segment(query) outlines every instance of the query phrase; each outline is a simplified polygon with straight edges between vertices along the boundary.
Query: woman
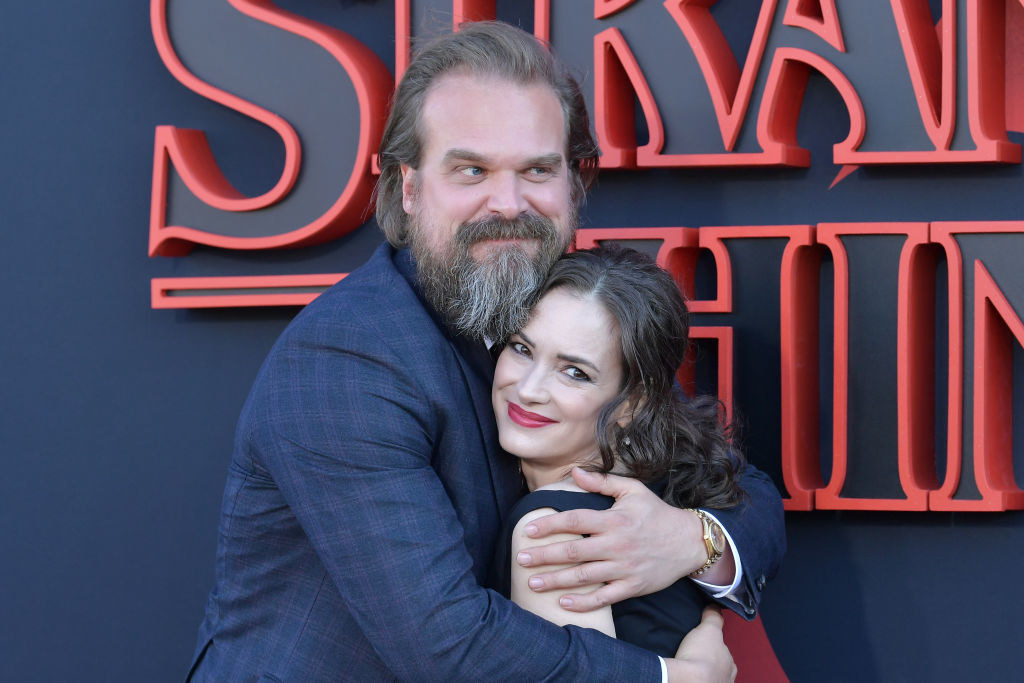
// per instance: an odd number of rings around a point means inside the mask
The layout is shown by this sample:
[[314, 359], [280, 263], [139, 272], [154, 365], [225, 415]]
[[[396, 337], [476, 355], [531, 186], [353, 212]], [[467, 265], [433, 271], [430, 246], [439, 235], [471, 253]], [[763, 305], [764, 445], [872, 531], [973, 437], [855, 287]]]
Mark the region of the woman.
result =
[[521, 550], [538, 543], [522, 531], [529, 521], [552, 512], [577, 508], [606, 509], [614, 500], [578, 489], [569, 475], [574, 466], [635, 477], [657, 488], [664, 499], [680, 507], [731, 507], [742, 500], [736, 474], [739, 463], [720, 421], [719, 402], [708, 397], [685, 401], [675, 387], [675, 375], [688, 345], [687, 308], [672, 277], [645, 256], [633, 250], [603, 247], [565, 255], [551, 270], [526, 326], [508, 340], [497, 362], [491, 397], [502, 447], [519, 458], [522, 474], [531, 492], [514, 507], [495, 564], [495, 585], [520, 605], [556, 623], [590, 627], [670, 657], [686, 633], [698, 624], [707, 598], [688, 578], [652, 595], [635, 598], [588, 613], [571, 613], [558, 607], [559, 592], [535, 593], [528, 588], [529, 571], [510, 560]]

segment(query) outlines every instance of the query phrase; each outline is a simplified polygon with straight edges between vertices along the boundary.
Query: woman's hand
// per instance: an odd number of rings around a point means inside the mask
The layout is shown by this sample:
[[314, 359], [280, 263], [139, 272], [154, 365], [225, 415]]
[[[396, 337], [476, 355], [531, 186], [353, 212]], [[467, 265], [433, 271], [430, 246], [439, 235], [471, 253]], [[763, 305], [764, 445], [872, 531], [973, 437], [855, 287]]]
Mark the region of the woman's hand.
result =
[[[539, 539], [555, 533], [584, 534], [587, 538], [535, 547], [516, 556], [520, 566], [532, 568], [550, 565], [576, 565], [569, 568], [533, 575], [530, 580], [530, 589], [541, 591], [605, 584], [591, 593], [563, 595], [559, 604], [569, 611], [585, 612], [629, 598], [661, 590], [701, 567], [707, 558], [702, 523], [692, 511], [680, 510], [663, 501], [636, 479], [587, 472], [576, 468], [572, 474], [577, 484], [583, 489], [617, 498], [615, 503], [608, 511], [571, 510], [535, 519], [524, 531], [530, 538]], [[735, 572], [731, 550], [718, 562], [726, 572], [732, 567], [732, 571], [724, 585], [729, 585]], [[715, 584], [715, 576], [701, 579]]]
[[723, 620], [720, 609], [716, 606], [710, 605], [703, 610], [701, 623], [687, 634], [681, 642], [674, 659], [665, 659], [669, 681], [726, 682], [731, 683], [735, 680], [737, 669], [730, 653], [723, 640]]

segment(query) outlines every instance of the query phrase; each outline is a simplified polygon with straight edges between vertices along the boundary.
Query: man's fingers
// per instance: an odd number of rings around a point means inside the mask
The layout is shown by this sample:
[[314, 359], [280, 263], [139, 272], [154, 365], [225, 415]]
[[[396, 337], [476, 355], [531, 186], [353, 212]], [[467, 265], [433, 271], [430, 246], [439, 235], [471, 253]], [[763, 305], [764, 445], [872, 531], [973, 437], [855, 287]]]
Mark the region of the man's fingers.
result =
[[533, 521], [525, 527], [526, 535], [532, 538], [540, 538], [555, 533], [588, 534], [586, 535], [604, 533], [608, 528], [608, 522], [605, 511], [599, 511], [583, 509], [579, 510], [569, 510], [541, 517]]
[[703, 610], [701, 623], [686, 635], [681, 642], [676, 653], [677, 660], [686, 661], [691, 667], [696, 666], [698, 672], [691, 672], [686, 680], [734, 681], [736, 673], [736, 667], [731, 654], [724, 642], [722, 630], [723, 620], [720, 609], [716, 606], [708, 606]]
[[543, 592], [558, 589], [577, 589], [583, 586], [591, 586], [621, 579], [623, 575], [621, 568], [617, 563], [606, 561], [599, 561], [586, 563], [549, 572], [531, 574], [528, 584], [534, 591]]
[[624, 582], [616, 581], [602, 586], [591, 592], [579, 594], [575, 593], [568, 593], [559, 598], [559, 605], [565, 610], [575, 612], [588, 612], [620, 601], [630, 596], [632, 593], [624, 587]]
[[702, 614], [701, 626], [707, 626], [722, 630], [724, 626], [724, 620], [722, 616], [720, 606], [711, 604], [705, 607]]
[[636, 479], [610, 474], [603, 474], [584, 470], [575, 466], [572, 471], [572, 476], [577, 485], [585, 490], [619, 499], [628, 494], [636, 492], [640, 488], [646, 489], [640, 481]]
[[606, 540], [599, 537], [590, 537], [525, 548], [517, 554], [516, 561], [523, 567], [541, 567], [551, 565], [565, 565], [591, 562], [597, 560], [603, 560], [616, 556]]

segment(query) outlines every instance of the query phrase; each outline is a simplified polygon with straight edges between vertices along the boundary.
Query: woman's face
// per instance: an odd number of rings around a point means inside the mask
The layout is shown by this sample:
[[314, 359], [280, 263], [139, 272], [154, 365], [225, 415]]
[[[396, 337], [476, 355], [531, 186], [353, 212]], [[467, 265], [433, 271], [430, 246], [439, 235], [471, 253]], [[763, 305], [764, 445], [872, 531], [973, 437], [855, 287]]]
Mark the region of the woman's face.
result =
[[562, 287], [551, 291], [541, 299], [524, 328], [510, 338], [497, 363], [492, 391], [492, 399], [501, 445], [505, 450], [538, 467], [566, 469], [576, 464], [600, 460], [596, 437], [597, 418], [602, 408], [619, 393], [623, 375], [618, 325], [601, 304], [591, 297], [580, 298]]

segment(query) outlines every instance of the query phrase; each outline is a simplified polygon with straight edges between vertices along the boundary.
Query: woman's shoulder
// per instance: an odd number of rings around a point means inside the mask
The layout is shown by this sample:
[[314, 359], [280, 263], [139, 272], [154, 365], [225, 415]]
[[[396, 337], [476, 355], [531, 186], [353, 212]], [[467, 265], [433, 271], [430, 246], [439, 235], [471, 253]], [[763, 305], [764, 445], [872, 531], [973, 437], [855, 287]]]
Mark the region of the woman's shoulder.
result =
[[[513, 527], [511, 542], [513, 552], [538, 544], [538, 541], [527, 536], [525, 532], [526, 525], [538, 518], [564, 511], [579, 509], [602, 510], [609, 508], [614, 502], [614, 498], [585, 491], [570, 479], [539, 487], [519, 500], [513, 508], [509, 517], [509, 524]], [[579, 534], [564, 533], [549, 535], [543, 539], [543, 544], [581, 538]]]
[[546, 514], [574, 509], [584, 509], [603, 510], [609, 508], [614, 502], [614, 498], [588, 492], [580, 488], [570, 478], [569, 482], [558, 482], [541, 487], [526, 495], [516, 503], [510, 514], [510, 518], [513, 525], [528, 514], [533, 518], [539, 515], [531, 515], [534, 511], [545, 510]]

